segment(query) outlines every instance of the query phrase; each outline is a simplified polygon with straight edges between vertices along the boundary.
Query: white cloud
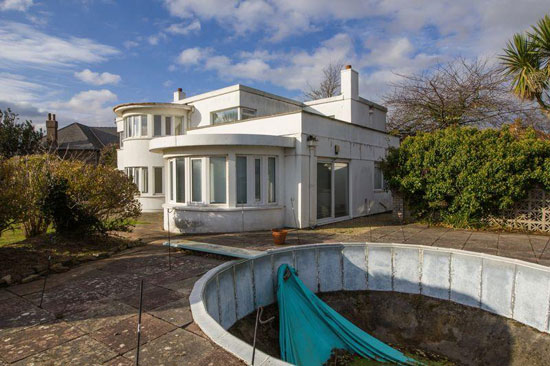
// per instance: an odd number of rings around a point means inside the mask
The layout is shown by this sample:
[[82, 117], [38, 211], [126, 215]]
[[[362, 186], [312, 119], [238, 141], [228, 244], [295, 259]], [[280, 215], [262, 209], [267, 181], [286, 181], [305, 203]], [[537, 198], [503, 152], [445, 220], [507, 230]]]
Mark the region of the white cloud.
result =
[[216, 54], [212, 48], [190, 48], [181, 52], [177, 61], [180, 65], [189, 66], [202, 65], [199, 67], [209, 70], [215, 71], [220, 78], [230, 81], [239, 80], [249, 80], [261, 82], [269, 82], [275, 85], [283, 87], [289, 90], [300, 90], [305, 88], [309, 83], [314, 84], [320, 81], [322, 70], [329, 62], [354, 62], [359, 60], [355, 54], [350, 36], [343, 34], [338, 34], [324, 42], [312, 52], [299, 51], [283, 52], [269, 52], [264, 50], [252, 52], [242, 52], [236, 55], [234, 60], [224, 55]]
[[33, 5], [33, 0], [4, 0], [0, 2], [0, 11], [14, 10], [15, 11], [25, 11], [30, 7]]
[[118, 54], [119, 51], [110, 46], [99, 43], [89, 39], [75, 37], [63, 38], [49, 35], [27, 25], [21, 23], [11, 22], [2, 22], [0, 26], [0, 64], [17, 65], [17, 66], [26, 65], [37, 67], [70, 66], [81, 63], [93, 63], [105, 61], [109, 57]]
[[130, 49], [138, 46], [140, 44], [136, 41], [129, 40], [124, 42], [123, 41], [123, 45], [126, 49]]
[[210, 49], [195, 47], [196, 48], [191, 48], [183, 50], [179, 55], [176, 61], [181, 65], [187, 66], [188, 65], [193, 65], [197, 64], [205, 58], [211, 53]]
[[39, 99], [39, 95], [45, 88], [40, 84], [26, 80], [26, 78], [20, 75], [10, 73], [0, 72], [0, 100], [9, 101], [12, 103], [29, 103], [37, 101]]
[[167, 34], [168, 33], [179, 35], [185, 35], [189, 34], [193, 32], [197, 32], [201, 30], [201, 22], [195, 19], [191, 23], [187, 24], [183, 23], [176, 23], [169, 26], [166, 30]]
[[49, 105], [51, 109], [56, 111], [59, 120], [66, 121], [79, 121], [85, 124], [103, 126], [108, 126], [112, 124], [114, 120], [114, 115], [111, 108], [118, 98], [116, 94], [106, 89], [100, 90], [91, 90], [79, 92], [67, 101], [63, 101], [51, 102]]
[[119, 75], [106, 72], [100, 73], [91, 71], [90, 69], [85, 69], [81, 71], [74, 73], [74, 76], [83, 81], [90, 84], [95, 85], [117, 84], [122, 79]]

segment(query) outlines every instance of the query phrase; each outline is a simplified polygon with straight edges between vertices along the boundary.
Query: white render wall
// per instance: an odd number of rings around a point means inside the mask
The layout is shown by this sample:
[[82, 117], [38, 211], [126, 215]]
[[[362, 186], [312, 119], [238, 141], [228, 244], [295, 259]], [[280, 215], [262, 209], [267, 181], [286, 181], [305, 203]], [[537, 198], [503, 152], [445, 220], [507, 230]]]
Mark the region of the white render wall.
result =
[[[550, 268], [517, 260], [483, 254], [444, 248], [396, 244], [372, 243], [330, 244], [307, 245], [267, 251], [252, 259], [227, 262], [213, 269], [196, 282], [190, 297], [191, 308], [194, 320], [204, 333], [216, 343], [244, 361], [250, 362], [253, 347], [225, 331], [238, 321], [259, 307], [276, 302], [277, 270], [281, 264], [286, 263], [297, 269], [300, 278], [309, 289], [315, 292], [370, 290], [375, 291], [389, 291], [424, 295], [482, 309], [512, 319], [546, 333], [550, 333]], [[256, 352], [257, 365], [287, 365], [289, 364], [260, 352]]]

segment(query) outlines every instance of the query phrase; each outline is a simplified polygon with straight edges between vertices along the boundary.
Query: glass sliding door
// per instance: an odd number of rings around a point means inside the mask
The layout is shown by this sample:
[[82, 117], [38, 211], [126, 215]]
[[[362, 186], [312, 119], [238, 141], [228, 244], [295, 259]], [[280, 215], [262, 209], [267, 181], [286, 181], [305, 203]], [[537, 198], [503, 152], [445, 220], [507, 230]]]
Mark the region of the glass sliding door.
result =
[[318, 163], [317, 166], [317, 219], [321, 219], [328, 218], [332, 216], [332, 163]]
[[344, 217], [349, 216], [349, 168], [347, 163], [331, 162], [319, 162], [317, 165], [317, 220]]
[[348, 164], [344, 163], [334, 163], [333, 167], [334, 175], [334, 187], [335, 185], [334, 194], [334, 217], [343, 217], [349, 215], [349, 193], [348, 186], [349, 188], [348, 177]]

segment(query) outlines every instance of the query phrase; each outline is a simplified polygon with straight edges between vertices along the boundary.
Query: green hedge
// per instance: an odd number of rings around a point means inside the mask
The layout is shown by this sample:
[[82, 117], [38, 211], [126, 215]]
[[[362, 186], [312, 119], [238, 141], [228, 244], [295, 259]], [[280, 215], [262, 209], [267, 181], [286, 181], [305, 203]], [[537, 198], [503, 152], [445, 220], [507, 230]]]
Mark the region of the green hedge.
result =
[[440, 222], [459, 227], [475, 227], [482, 226], [487, 218], [498, 214], [526, 196], [529, 190], [537, 185], [550, 190], [550, 142], [539, 138], [534, 130], [530, 129], [514, 132], [506, 125], [501, 130], [452, 127], [430, 133], [425, 133], [405, 138], [399, 148], [391, 149], [382, 166], [389, 188], [401, 193], [416, 217], [433, 222]]

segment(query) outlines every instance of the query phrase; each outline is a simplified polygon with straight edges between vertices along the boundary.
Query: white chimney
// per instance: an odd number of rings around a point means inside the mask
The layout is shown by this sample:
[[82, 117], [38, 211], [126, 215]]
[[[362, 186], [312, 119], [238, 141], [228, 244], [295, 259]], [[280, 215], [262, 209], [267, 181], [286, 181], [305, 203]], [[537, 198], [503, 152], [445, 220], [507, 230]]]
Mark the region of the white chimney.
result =
[[352, 69], [352, 65], [346, 65], [344, 69], [341, 72], [341, 93], [345, 99], [353, 99], [357, 100], [359, 97], [358, 74], [358, 72]]
[[182, 90], [182, 88], [178, 88], [177, 91], [174, 92], [174, 97], [173, 101], [176, 102], [181, 101], [179, 100], [185, 99], [186, 95]]

